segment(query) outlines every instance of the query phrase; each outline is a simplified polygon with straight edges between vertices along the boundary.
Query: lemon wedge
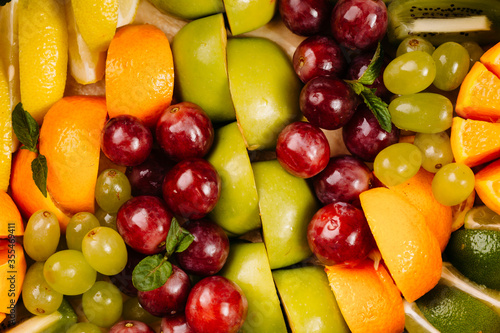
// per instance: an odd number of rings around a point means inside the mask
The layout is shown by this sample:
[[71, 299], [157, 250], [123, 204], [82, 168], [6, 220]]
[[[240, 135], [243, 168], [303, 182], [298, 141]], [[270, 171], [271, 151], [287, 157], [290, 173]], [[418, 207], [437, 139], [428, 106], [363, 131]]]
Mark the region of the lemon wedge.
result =
[[0, 190], [7, 191], [9, 185], [11, 166], [12, 131], [11, 112], [8, 81], [3, 68], [0, 66]]
[[139, 5], [140, 0], [118, 0], [118, 13], [117, 28], [123, 26], [127, 25], [133, 22], [137, 13], [137, 12]]

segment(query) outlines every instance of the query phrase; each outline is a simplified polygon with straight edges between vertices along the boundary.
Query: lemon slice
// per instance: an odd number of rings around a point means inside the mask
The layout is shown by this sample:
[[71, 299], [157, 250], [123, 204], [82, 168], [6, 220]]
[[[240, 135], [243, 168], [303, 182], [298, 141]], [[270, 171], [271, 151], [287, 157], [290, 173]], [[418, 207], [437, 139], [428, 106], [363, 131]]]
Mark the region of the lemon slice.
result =
[[118, 0], [71, 0], [75, 19], [78, 29], [91, 51], [99, 52], [106, 51], [115, 33], [118, 19]]
[[12, 131], [11, 112], [8, 81], [3, 68], [0, 67], [0, 190], [7, 191], [9, 185], [11, 166]]
[[106, 52], [96, 51], [91, 51], [79, 31], [76, 23], [72, 5], [69, 1], [66, 6], [66, 16], [68, 24], [68, 36], [69, 58], [69, 68], [72, 76], [79, 84], [89, 84], [97, 82], [103, 78], [105, 70]]
[[490, 209], [486, 206], [477, 206], [468, 211], [465, 217], [464, 227], [467, 229], [472, 229], [495, 230], [500, 231], [500, 215]]
[[127, 25], [133, 22], [137, 13], [137, 12], [139, 5], [140, 0], [118, 0], [118, 13], [117, 28], [123, 26]]

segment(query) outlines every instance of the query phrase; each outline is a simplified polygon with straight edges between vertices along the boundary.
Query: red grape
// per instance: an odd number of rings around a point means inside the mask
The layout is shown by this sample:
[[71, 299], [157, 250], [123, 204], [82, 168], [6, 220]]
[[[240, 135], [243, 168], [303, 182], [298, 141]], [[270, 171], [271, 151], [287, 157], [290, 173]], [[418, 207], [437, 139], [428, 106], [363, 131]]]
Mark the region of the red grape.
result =
[[172, 168], [174, 164], [174, 162], [170, 160], [161, 152], [157, 149], [152, 151], [152, 152], [144, 162], [136, 166], [127, 168], [126, 174], [130, 182], [133, 196], [148, 195], [152, 195], [160, 197], [162, 196], [162, 185], [166, 172]]
[[[362, 76], [368, 67], [373, 57], [373, 52], [369, 53], [364, 53], [356, 56], [352, 59], [346, 74], [346, 79], [351, 80], [356, 80]], [[374, 94], [384, 100], [388, 100], [391, 94], [385, 86], [383, 82], [383, 72], [386, 67], [384, 63], [381, 68], [379, 76], [375, 79], [372, 85], [367, 85], [368, 88], [376, 89]]]
[[279, 0], [279, 11], [283, 22], [293, 33], [304, 36], [308, 36], [320, 33], [327, 28], [331, 13], [332, 7], [329, 0]]
[[194, 332], [187, 323], [186, 318], [184, 313], [180, 313], [172, 316], [163, 317], [161, 321], [161, 332], [164, 333], [194, 333]]
[[155, 331], [150, 327], [146, 324], [142, 322], [133, 320], [125, 320], [119, 322], [115, 324], [110, 328], [109, 333], [155, 333]]

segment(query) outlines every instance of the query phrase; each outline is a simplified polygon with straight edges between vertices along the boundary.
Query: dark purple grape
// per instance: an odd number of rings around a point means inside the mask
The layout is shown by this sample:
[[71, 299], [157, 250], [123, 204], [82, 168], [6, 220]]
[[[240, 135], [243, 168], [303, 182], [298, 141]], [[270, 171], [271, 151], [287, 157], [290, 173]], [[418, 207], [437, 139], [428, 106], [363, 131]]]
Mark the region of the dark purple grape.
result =
[[187, 323], [187, 321], [184, 313], [180, 313], [172, 316], [163, 317], [161, 321], [161, 333], [195, 333], [190, 327]]
[[357, 50], [366, 50], [375, 48], [377, 44], [385, 35], [388, 23], [388, 17], [386, 5], [382, 0], [339, 0], [336, 4], [332, 12], [331, 21], [331, 30], [334, 37], [339, 43], [348, 49]]
[[142, 322], [133, 320], [125, 320], [119, 322], [115, 324], [110, 328], [109, 333], [155, 333], [155, 331], [150, 327], [146, 324]]
[[283, 22], [294, 34], [305, 36], [309, 36], [317, 34], [327, 29], [332, 9], [332, 6], [329, 0], [279, 0], [279, 11]]
[[173, 167], [174, 162], [168, 159], [163, 153], [157, 149], [152, 151], [152, 152], [144, 162], [136, 166], [127, 168], [126, 174], [130, 182], [133, 196], [148, 195], [152, 195], [160, 197], [162, 196], [162, 188], [163, 180], [167, 171]]
[[333, 75], [341, 78], [346, 71], [347, 63], [341, 49], [337, 43], [333, 38], [328, 36], [316, 35], [303, 40], [296, 49], [293, 56], [293, 65], [295, 71], [303, 83], [306, 83], [313, 78], [319, 76]]
[[135, 297], [138, 291], [135, 287], [132, 282], [132, 273], [134, 269], [139, 262], [147, 256], [140, 253], [127, 246], [127, 252], [128, 256], [127, 263], [124, 269], [119, 273], [115, 275], [109, 277], [112, 283], [119, 288], [121, 292], [131, 297]]
[[310, 123], [323, 129], [332, 130], [340, 128], [346, 124], [353, 115], [360, 101], [358, 96], [354, 92], [343, 80], [333, 77], [316, 77], [309, 81], [302, 89], [300, 95], [300, 109]]
[[367, 222], [362, 211], [351, 204], [340, 202], [336, 202], [323, 207], [313, 216], [308, 226], [307, 235], [309, 246], [318, 259], [325, 265], [332, 265], [341, 263], [353, 265], [365, 258], [374, 247], [374, 240]]
[[[352, 59], [350, 64], [346, 75], [346, 79], [351, 80], [356, 80], [362, 76], [366, 70], [372, 59], [374, 53], [365, 53], [356, 56]], [[379, 76], [375, 79], [373, 84], [366, 86], [375, 90], [376, 88], [375, 95], [387, 101], [391, 94], [385, 86], [383, 82], [383, 72], [386, 66], [385, 62], [380, 71]]]
[[162, 114], [159, 119], [156, 126], [156, 137], [158, 142], [169, 158], [175, 161], [179, 161], [189, 158], [202, 157], [207, 154], [212, 145], [214, 137], [214, 130], [210, 119], [203, 109], [194, 103], [187, 102], [183, 102], [168, 107]]
[[186, 250], [182, 252], [176, 253], [176, 258], [179, 265], [182, 269], [189, 273], [201, 276], [206, 276], [216, 274], [224, 265], [229, 253], [229, 240], [223, 229], [212, 221], [205, 220], [188, 221], [182, 226], [194, 236], [194, 240]]
[[328, 141], [325, 134], [318, 127], [306, 122], [295, 122], [288, 125], [282, 130], [277, 139], [276, 152], [277, 158], [282, 167], [290, 173], [301, 178], [309, 178], [317, 174], [326, 167], [330, 156], [330, 150]]
[[376, 156], [380, 151], [388, 146], [398, 142], [400, 131], [393, 124], [391, 132], [388, 132], [382, 129], [378, 121], [375, 117], [372, 112], [367, 106], [363, 104], [358, 109], [348, 123], [343, 127], [342, 132], [344, 143], [351, 154], [356, 156], [367, 162], [373, 162]]
[[153, 144], [153, 136], [150, 130], [136, 117], [128, 115], [121, 115], [114, 118], [109, 119], [102, 132], [101, 148], [104, 154], [115, 164], [126, 166], [134, 166], [144, 162], [151, 152]]
[[167, 205], [175, 215], [183, 217], [187, 219], [200, 219], [210, 212], [215, 206], [220, 196], [221, 188], [221, 179], [214, 167], [208, 161], [198, 158], [194, 158], [184, 160], [175, 165], [165, 176], [163, 184], [163, 197]]

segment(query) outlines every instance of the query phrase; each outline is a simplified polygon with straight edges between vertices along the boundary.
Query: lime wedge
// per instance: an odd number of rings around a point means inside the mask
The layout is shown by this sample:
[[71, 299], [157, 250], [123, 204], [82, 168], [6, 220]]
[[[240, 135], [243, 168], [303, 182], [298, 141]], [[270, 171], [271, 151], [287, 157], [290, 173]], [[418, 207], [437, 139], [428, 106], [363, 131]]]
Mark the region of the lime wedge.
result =
[[137, 13], [138, 8], [140, 0], [118, 0], [118, 13], [117, 28], [122, 26], [127, 25], [133, 22]]
[[414, 302], [410, 303], [405, 300], [403, 300], [404, 309], [405, 313], [405, 328], [408, 333], [439, 333], [439, 331], [427, 320]]
[[490, 209], [486, 206], [477, 206], [468, 211], [465, 217], [464, 227], [467, 229], [474, 229], [495, 230], [500, 231], [500, 215]]

